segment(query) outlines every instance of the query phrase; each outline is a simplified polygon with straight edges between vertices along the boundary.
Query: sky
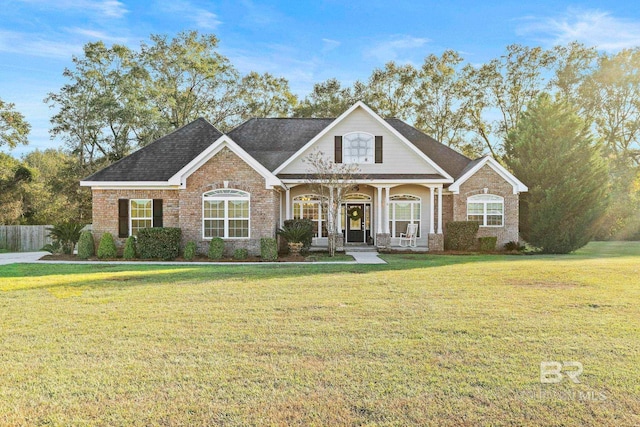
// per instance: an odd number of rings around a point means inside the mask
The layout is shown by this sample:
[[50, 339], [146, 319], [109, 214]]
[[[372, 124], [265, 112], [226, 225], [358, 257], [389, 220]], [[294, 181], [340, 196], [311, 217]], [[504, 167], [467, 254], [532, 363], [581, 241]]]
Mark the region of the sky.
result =
[[48, 93], [57, 92], [67, 81], [63, 76], [64, 68], [72, 66], [72, 56], [81, 56], [84, 43], [102, 40], [108, 45], [116, 43], [138, 49], [141, 42], [148, 42], [150, 34], [165, 34], [172, 36], [182, 31], [195, 30], [216, 35], [220, 41], [219, 50], [242, 73], [254, 71], [285, 77], [289, 81], [292, 91], [302, 98], [312, 90], [313, 84], [334, 77], [347, 86], [358, 79], [366, 80], [373, 70], [389, 61], [420, 65], [424, 57], [451, 49], [458, 51], [470, 63], [479, 64], [500, 56], [510, 44], [547, 47], [577, 41], [613, 53], [625, 48], [640, 46], [640, 9], [634, 1], [501, 0], [393, 0], [320, 0], [316, 1], [296, 0], [281, 1], [235, 0], [208, 1], [185, 0], [130, 1], [124, 0], [0, 0], [0, 99], [14, 104], [32, 126], [29, 145], [10, 150], [5, 146], [0, 149], [17, 157], [34, 150], [60, 147], [63, 142], [49, 138], [50, 118], [55, 112], [43, 101]]

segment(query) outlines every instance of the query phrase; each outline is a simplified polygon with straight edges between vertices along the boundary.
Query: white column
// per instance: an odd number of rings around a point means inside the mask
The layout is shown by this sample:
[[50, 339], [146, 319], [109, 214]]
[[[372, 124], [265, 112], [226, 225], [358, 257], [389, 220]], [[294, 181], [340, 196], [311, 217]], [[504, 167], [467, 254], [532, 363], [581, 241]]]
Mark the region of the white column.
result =
[[430, 234], [434, 234], [434, 219], [435, 217], [434, 212], [436, 201], [435, 203], [434, 194], [434, 187], [429, 187], [430, 197], [430, 207], [429, 228], [429, 232]]
[[378, 186], [380, 187], [377, 187], [377, 195], [376, 206], [377, 210], [376, 215], [377, 231], [378, 235], [382, 233], [382, 226], [383, 222], [382, 213], [382, 187]]
[[389, 227], [390, 211], [389, 212], [390, 206], [390, 188], [392, 187], [385, 187], [385, 210], [386, 212], [384, 226], [385, 233], [388, 234], [390, 233]]
[[442, 234], [442, 214], [443, 216], [442, 210], [443, 212], [442, 203], [442, 195], [443, 189], [442, 184], [438, 189], [438, 215], [437, 228], [437, 232], [438, 234]]
[[288, 188], [286, 189], [285, 202], [285, 206], [286, 218], [284, 219], [292, 219], [291, 214], [291, 204], [290, 189]]

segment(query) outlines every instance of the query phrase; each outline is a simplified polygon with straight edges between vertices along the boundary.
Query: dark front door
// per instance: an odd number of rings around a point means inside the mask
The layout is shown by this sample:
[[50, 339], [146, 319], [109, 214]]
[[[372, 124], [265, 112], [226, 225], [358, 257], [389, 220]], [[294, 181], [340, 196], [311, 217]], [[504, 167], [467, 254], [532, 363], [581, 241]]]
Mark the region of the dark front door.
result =
[[361, 203], [346, 203], [347, 218], [346, 222], [347, 228], [347, 242], [365, 242], [365, 205]]

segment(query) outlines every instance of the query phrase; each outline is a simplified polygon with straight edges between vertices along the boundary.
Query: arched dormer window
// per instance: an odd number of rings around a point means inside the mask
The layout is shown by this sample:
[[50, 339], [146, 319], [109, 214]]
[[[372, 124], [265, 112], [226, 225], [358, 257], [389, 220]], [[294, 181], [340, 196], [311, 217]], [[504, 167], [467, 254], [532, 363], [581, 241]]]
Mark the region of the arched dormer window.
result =
[[250, 222], [250, 194], [241, 190], [224, 188], [210, 191], [203, 194], [203, 237], [208, 240], [215, 237], [228, 238], [249, 238]]
[[468, 197], [467, 202], [467, 221], [476, 221], [480, 223], [480, 226], [487, 227], [502, 227], [504, 224], [504, 198], [500, 196], [489, 194], [479, 194]]
[[374, 136], [364, 132], [353, 132], [343, 136], [343, 163], [352, 163], [361, 164], [374, 163]]

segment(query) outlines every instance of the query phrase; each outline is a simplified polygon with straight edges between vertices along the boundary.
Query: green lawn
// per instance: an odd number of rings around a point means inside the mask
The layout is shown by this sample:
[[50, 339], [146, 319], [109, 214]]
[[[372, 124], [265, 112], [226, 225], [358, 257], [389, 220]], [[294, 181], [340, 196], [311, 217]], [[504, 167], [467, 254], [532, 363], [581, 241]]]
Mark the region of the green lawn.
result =
[[[593, 243], [578, 253], [564, 256], [487, 256], [383, 255], [389, 265], [164, 266], [26, 265], [0, 265], [0, 425], [430, 425], [441, 426], [518, 425], [580, 426], [585, 425], [640, 426], [640, 243]], [[544, 361], [577, 361], [584, 365], [580, 383], [540, 384], [540, 363]]]

